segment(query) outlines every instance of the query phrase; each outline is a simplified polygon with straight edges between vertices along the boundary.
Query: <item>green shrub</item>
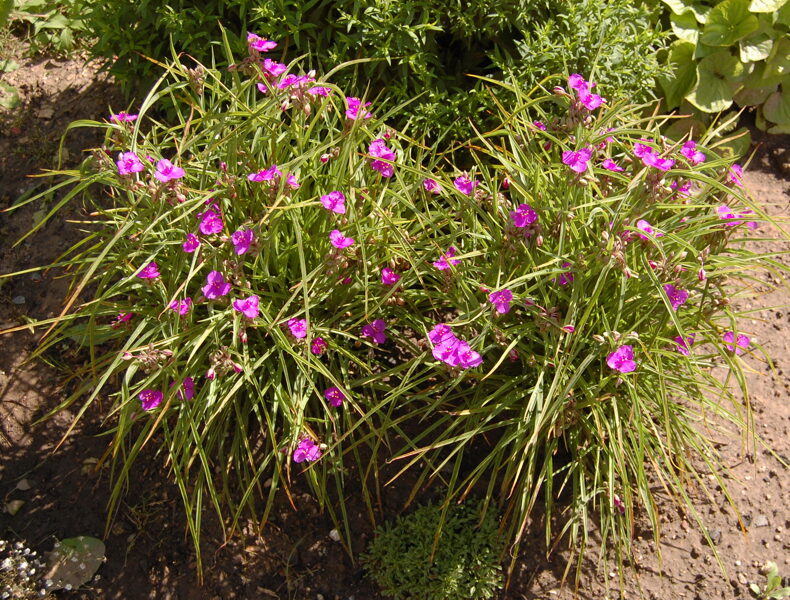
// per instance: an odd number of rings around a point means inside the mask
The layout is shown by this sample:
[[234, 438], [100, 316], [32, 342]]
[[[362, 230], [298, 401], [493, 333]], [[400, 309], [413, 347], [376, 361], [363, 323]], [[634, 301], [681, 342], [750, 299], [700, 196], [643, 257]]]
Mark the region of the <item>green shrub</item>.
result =
[[[787, 269], [770, 256], [756, 255], [737, 244], [756, 225], [770, 220], [741, 188], [741, 171], [709, 146], [670, 142], [661, 136], [663, 121], [641, 118], [644, 107], [602, 100], [580, 75], [546, 81], [554, 92], [503, 84], [502, 124], [468, 148], [474, 167], [465, 174], [442, 155], [368, 118], [334, 87], [326, 98], [309, 93], [317, 84], [293, 74], [264, 78], [252, 55], [231, 72], [173, 64], [166, 80], [145, 98], [135, 122], [78, 122], [71, 127], [104, 127], [107, 142], [79, 169], [30, 203], [69, 189], [37, 227], [43, 226], [66, 203], [81, 197], [86, 204], [87, 236], [61, 262], [75, 277], [69, 302], [76, 312], [42, 323], [53, 328], [40, 351], [68, 341], [91, 351], [79, 385], [63, 405], [81, 402], [80, 415], [102, 394], [110, 394], [116, 500], [144, 444], [156, 444], [184, 497], [192, 536], [199, 538], [203, 505], [212, 506], [232, 530], [243, 512], [266, 519], [276, 489], [305, 476], [325, 509], [342, 522], [347, 477], [360, 484], [371, 518], [384, 481], [382, 463], [421, 470], [414, 492], [428, 482], [447, 484], [447, 505], [478, 491], [502, 509], [504, 540], [517, 551], [536, 503], [543, 498], [547, 541], [564, 536], [577, 548], [586, 546], [595, 526], [605, 550], [614, 541], [618, 560], [629, 553], [636, 513], [644, 510], [659, 536], [655, 481], [694, 516], [688, 485], [710, 485], [699, 469], [701, 459], [726, 491], [717, 454], [697, 421], [714, 414], [748, 431], [749, 411], [708, 368], [725, 364], [745, 392], [740, 362], [760, 350], [744, 333], [730, 300], [758, 266], [780, 276]], [[165, 97], [178, 111], [172, 127], [146, 116]], [[242, 230], [253, 231], [256, 242], [240, 255]], [[343, 250], [333, 229], [355, 239]], [[206, 279], [218, 271], [228, 285]], [[368, 109], [386, 118], [378, 103]]]
[[692, 3], [685, 0], [662, 0], [672, 10], [669, 18], [673, 32], [678, 39], [671, 44], [668, 60], [673, 69], [672, 75], [660, 79], [668, 108], [677, 108], [684, 100], [705, 113], [717, 113], [733, 106], [757, 108], [757, 126], [772, 133], [790, 133], [790, 22], [790, 3], [786, 0], [710, 0]]
[[366, 570], [385, 595], [400, 600], [474, 600], [491, 598], [502, 585], [502, 574], [499, 562], [502, 546], [498, 539], [496, 515], [490, 510], [481, 518], [482, 503], [468, 503], [461, 505], [451, 505], [445, 513], [440, 506], [426, 505], [379, 528], [369, 546], [368, 553], [362, 557]]
[[309, 65], [324, 72], [336, 64], [353, 59], [370, 59], [335, 75], [334, 81], [350, 95], [373, 98], [382, 93], [391, 106], [414, 99], [407, 113], [399, 115], [400, 125], [410, 121], [412, 130], [437, 135], [446, 130], [453, 137], [470, 136], [469, 119], [480, 129], [491, 125], [492, 103], [479, 80], [467, 76], [500, 77], [503, 73], [516, 75], [529, 88], [549, 73], [592, 72], [596, 81], [637, 102], [651, 97], [656, 75], [660, 72], [655, 50], [661, 46], [662, 34], [655, 32], [653, 12], [642, 2], [615, 0], [602, 4], [595, 0], [475, 0], [463, 3], [422, 0], [398, 2], [343, 0], [269, 0], [257, 3], [246, 0], [199, 2], [184, 0], [151, 3], [126, 1], [108, 3], [91, 0], [86, 19], [98, 39], [93, 52], [114, 61], [112, 71], [126, 82], [149, 81], [161, 72], [142, 55], [161, 61], [170, 57], [168, 37], [172, 35], [174, 47], [204, 62], [211, 60], [211, 40], [219, 39], [219, 25], [231, 32], [235, 50], [241, 50], [248, 28], [265, 38], [282, 40], [282, 50], [292, 56], [306, 54]]

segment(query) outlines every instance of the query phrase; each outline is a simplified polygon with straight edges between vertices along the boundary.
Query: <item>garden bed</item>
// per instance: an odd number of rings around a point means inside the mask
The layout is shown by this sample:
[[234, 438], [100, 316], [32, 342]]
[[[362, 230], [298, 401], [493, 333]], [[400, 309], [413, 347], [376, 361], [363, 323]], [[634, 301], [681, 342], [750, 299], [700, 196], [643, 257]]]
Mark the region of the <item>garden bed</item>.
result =
[[[150, 454], [138, 460], [128, 490], [107, 538], [107, 562], [99, 571], [100, 579], [64, 598], [145, 598], [376, 598], [376, 589], [330, 534], [333, 526], [304, 488], [294, 495], [295, 510], [282, 495], [269, 522], [260, 533], [251, 522], [226, 543], [208, 514], [201, 542], [205, 568], [204, 582], [198, 582], [193, 547], [186, 531], [179, 491], [166, 479], [161, 458]], [[741, 521], [726, 505], [724, 498], [700, 499], [697, 506], [727, 572], [726, 579], [692, 519], [669, 508], [662, 526], [661, 566], [656, 562], [652, 540], [637, 541], [639, 579], [630, 576], [624, 585], [629, 599], [641, 588], [647, 598], [739, 598], [747, 596], [749, 582], [763, 583], [759, 568], [766, 560], [778, 561], [781, 573], [790, 572], [790, 509], [786, 499], [790, 450], [790, 339], [785, 335], [790, 319], [787, 291], [764, 294], [767, 286], [755, 285], [754, 298], [741, 301], [754, 315], [745, 327], [775, 364], [774, 372], [755, 355], [748, 358], [748, 378], [757, 431], [768, 446], [744, 461], [742, 445], [722, 435], [722, 453], [732, 470], [731, 489], [741, 510]], [[38, 551], [48, 551], [56, 539], [80, 535], [103, 536], [110, 473], [93, 469], [106, 447], [97, 403], [72, 435], [53, 453], [73, 416], [66, 412], [35, 428], [30, 423], [55, 406], [63, 397], [60, 371], [41, 362], [24, 363], [38, 336], [24, 330], [4, 336], [0, 348], [0, 487], [5, 501], [24, 500], [17, 514], [0, 513], [0, 530], [5, 539], [21, 540]], [[0, 116], [0, 209], [5, 208], [36, 184], [25, 176], [53, 166], [61, 133], [69, 122], [79, 118], [104, 119], [110, 106], [118, 111], [121, 99], [110, 83], [82, 60], [23, 59], [20, 46], [20, 69], [3, 78], [21, 91], [22, 106]], [[38, 217], [39, 206], [29, 205], [19, 212], [0, 214], [0, 274], [51, 262], [79, 236], [74, 226], [57, 218], [16, 249], [10, 246]], [[534, 532], [525, 544], [505, 598], [572, 598], [573, 582], [560, 587], [567, 556], [562, 552], [543, 560], [543, 531], [536, 513]], [[42, 318], [57, 315], [67, 287], [54, 273], [37, 273], [6, 280], [0, 290], [0, 330], [20, 324], [25, 317]], [[782, 149], [788, 146], [787, 136], [764, 137], [754, 131], [758, 151], [744, 178], [747, 187], [773, 217], [787, 217], [790, 189]], [[617, 588], [616, 576], [597, 571], [593, 556], [585, 562], [578, 592], [581, 598], [604, 598], [606, 587]], [[361, 503], [349, 502], [354, 552], [361, 551], [372, 533]], [[383, 509], [393, 517], [410, 490], [409, 481], [402, 480], [384, 490]], [[77, 131], [68, 136], [66, 161], [77, 165], [82, 150], [100, 142]], [[50, 359], [65, 369], [74, 366], [83, 357], [66, 353]], [[749, 244], [761, 253], [788, 251], [758, 239]], [[776, 258], [788, 265], [790, 256]]]

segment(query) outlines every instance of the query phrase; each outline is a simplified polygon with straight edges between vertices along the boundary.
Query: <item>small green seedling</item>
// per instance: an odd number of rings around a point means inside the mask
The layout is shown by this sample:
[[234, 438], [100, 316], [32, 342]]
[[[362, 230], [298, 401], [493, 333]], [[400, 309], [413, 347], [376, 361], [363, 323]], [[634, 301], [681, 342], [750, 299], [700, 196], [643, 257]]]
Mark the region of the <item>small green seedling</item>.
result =
[[790, 597], [790, 587], [783, 587], [782, 578], [779, 574], [776, 563], [768, 561], [760, 571], [766, 576], [766, 584], [762, 589], [755, 583], [750, 584], [749, 588], [755, 598], [762, 600], [780, 600]]

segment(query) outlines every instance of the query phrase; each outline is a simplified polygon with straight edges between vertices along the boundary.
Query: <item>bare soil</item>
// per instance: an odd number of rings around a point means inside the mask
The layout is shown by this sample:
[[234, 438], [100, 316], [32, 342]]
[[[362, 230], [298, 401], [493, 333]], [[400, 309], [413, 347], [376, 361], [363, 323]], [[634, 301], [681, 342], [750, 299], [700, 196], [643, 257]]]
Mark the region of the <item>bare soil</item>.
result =
[[[283, 500], [262, 532], [250, 523], [226, 542], [208, 513], [201, 547], [205, 565], [205, 580], [197, 581], [194, 549], [188, 537], [177, 489], [168, 481], [161, 456], [142, 456], [117, 515], [105, 537], [109, 472], [92, 468], [106, 448], [98, 406], [83, 418], [73, 433], [55, 450], [75, 415], [69, 409], [38, 426], [33, 424], [67, 395], [60, 369], [80, 358], [67, 352], [49, 354], [49, 363], [27, 360], [38, 338], [23, 329], [0, 338], [0, 487], [4, 502], [21, 499], [25, 503], [15, 515], [0, 511], [0, 538], [22, 541], [38, 551], [50, 550], [55, 540], [82, 534], [106, 538], [107, 559], [95, 581], [78, 591], [58, 593], [58, 597], [81, 599], [154, 599], [272, 598], [357, 600], [380, 597], [374, 586], [330, 534], [332, 523], [309, 494], [301, 490], [295, 497], [296, 511]], [[502, 599], [638, 598], [737, 599], [749, 597], [748, 583], [765, 581], [758, 569], [769, 559], [778, 562], [781, 573], [790, 574], [790, 479], [790, 379], [790, 312], [787, 289], [772, 290], [777, 280], [766, 273], [749, 296], [735, 300], [741, 308], [754, 310], [745, 328], [761, 351], [745, 358], [756, 429], [763, 442], [754, 453], [747, 453], [741, 439], [710, 430], [731, 470], [728, 483], [741, 514], [733, 512], [721, 493], [712, 500], [699, 496], [697, 509], [718, 555], [717, 559], [692, 518], [668, 507], [664, 512], [660, 563], [649, 535], [636, 540], [638, 559], [620, 594], [615, 573], [602, 572], [592, 557], [586, 562], [579, 587], [561, 581], [568, 554], [561, 552], [545, 559], [541, 531], [535, 530]], [[67, 124], [77, 119], [101, 119], [126, 106], [113, 83], [80, 56], [68, 59], [26, 58], [24, 44], [14, 51], [21, 68], [0, 77], [20, 90], [23, 106], [0, 114], [0, 211], [48, 182], [28, 177], [63, 161], [67, 165], [79, 164], [86, 149], [101, 143], [89, 129], [72, 130], [59, 157], [58, 144]], [[0, 215], [0, 275], [50, 263], [79, 237], [77, 209], [69, 209], [19, 246], [12, 244], [41, 217], [42, 201]], [[68, 286], [57, 269], [0, 280], [0, 330], [22, 324], [26, 318], [50, 318], [59, 312]], [[764, 137], [755, 131], [756, 155], [745, 176], [747, 187], [772, 216], [786, 220], [790, 203], [790, 182], [787, 176], [788, 137]], [[361, 512], [352, 511], [353, 551], [361, 551], [372, 533]], [[748, 244], [789, 265], [788, 245], [758, 238]], [[387, 488], [383, 508], [394, 516], [402, 503], [403, 489]], [[757, 235], [768, 239], [777, 233], [761, 227]], [[25, 479], [30, 489], [16, 487]]]

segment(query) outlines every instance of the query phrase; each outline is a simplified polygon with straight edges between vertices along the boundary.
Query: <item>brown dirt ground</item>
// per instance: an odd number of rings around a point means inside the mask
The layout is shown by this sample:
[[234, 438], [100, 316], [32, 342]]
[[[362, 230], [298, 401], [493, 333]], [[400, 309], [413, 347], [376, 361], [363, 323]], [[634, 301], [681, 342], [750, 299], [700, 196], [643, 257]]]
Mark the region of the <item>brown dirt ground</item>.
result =
[[[716, 547], [725, 575], [692, 519], [672, 508], [664, 510], [660, 566], [652, 540], [637, 538], [637, 575], [629, 574], [621, 596], [614, 573], [601, 572], [590, 558], [578, 588], [560, 583], [567, 555], [543, 558], [541, 532], [534, 533], [535, 550], [526, 550], [502, 599], [639, 598], [736, 599], [749, 597], [747, 583], [764, 581], [758, 570], [766, 560], [778, 561], [781, 573], [790, 573], [790, 512], [788, 470], [790, 451], [790, 383], [785, 373], [790, 371], [789, 307], [787, 290], [768, 291], [776, 281], [766, 275], [750, 296], [738, 300], [740, 308], [754, 310], [747, 331], [773, 362], [774, 372], [759, 354], [745, 358], [757, 431], [766, 444], [747, 457], [739, 440], [716, 434], [726, 464], [731, 468], [729, 483], [737, 501], [744, 527], [720, 494], [712, 503], [700, 497], [697, 508], [709, 533], [718, 540]], [[60, 592], [58, 597], [81, 599], [208, 599], [221, 598], [366, 599], [380, 596], [329, 534], [332, 524], [307, 493], [296, 496], [297, 512], [282, 502], [260, 535], [250, 526], [224, 544], [216, 525], [209, 522], [201, 544], [207, 572], [202, 586], [195, 575], [195, 552], [187, 538], [178, 493], [161, 470], [161, 460], [149, 455], [140, 460], [133, 481], [107, 537], [107, 561], [99, 570], [100, 578], [77, 592]], [[36, 344], [32, 332], [22, 331], [3, 336], [0, 344], [0, 488], [4, 501], [23, 500], [25, 505], [15, 516], [0, 512], [0, 536], [45, 552], [56, 539], [78, 535], [103, 536], [108, 496], [108, 473], [89, 468], [105, 448], [98, 411], [90, 412], [56, 453], [52, 452], [74, 416], [67, 410], [37, 428], [30, 425], [65, 396], [60, 373], [53, 365], [25, 360]], [[26, 176], [56, 163], [58, 141], [67, 124], [78, 118], [100, 119], [125, 106], [115, 86], [78, 56], [68, 60], [24, 58], [24, 45], [15, 50], [22, 68], [1, 78], [20, 89], [23, 106], [0, 115], [0, 210], [39, 185]], [[62, 219], [51, 222], [34, 237], [14, 248], [11, 244], [35, 222], [40, 202], [11, 213], [0, 213], [0, 275], [48, 263], [80, 235], [75, 226]], [[56, 315], [67, 287], [55, 272], [37, 272], [0, 280], [0, 330], [21, 323], [25, 317], [41, 318]], [[790, 186], [787, 176], [787, 138], [763, 138], [745, 181], [752, 193], [774, 217], [787, 218]], [[66, 164], [78, 163], [83, 150], [101, 142], [84, 129], [68, 136]], [[759, 239], [749, 244], [789, 265], [788, 245]], [[360, 517], [360, 534], [352, 543], [360, 551], [371, 533]], [[385, 494], [385, 508], [396, 511], [400, 493], [396, 489]], [[53, 363], [77, 359], [64, 350], [62, 357], [50, 357]], [[16, 489], [21, 478], [32, 484], [29, 490]], [[770, 238], [771, 232], [760, 228], [758, 233]]]

